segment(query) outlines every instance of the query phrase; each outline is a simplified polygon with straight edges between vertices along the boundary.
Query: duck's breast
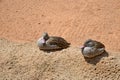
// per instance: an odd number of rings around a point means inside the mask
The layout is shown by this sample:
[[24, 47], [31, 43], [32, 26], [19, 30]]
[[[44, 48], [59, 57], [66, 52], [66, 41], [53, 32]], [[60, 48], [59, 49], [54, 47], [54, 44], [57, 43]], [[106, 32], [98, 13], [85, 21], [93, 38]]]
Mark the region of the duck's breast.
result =
[[93, 57], [95, 55], [96, 49], [92, 47], [85, 47], [82, 53], [85, 57]]
[[42, 38], [39, 38], [37, 42], [37, 46], [40, 47], [42, 47], [45, 42], [46, 41]]

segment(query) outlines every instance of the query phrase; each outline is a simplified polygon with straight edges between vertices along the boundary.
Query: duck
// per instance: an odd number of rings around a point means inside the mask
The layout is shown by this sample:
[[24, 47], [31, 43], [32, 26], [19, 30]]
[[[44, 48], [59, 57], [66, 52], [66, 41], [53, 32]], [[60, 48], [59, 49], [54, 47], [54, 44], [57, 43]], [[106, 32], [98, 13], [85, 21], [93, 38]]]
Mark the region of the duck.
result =
[[40, 50], [58, 50], [68, 48], [70, 45], [71, 44], [67, 42], [64, 38], [55, 36], [49, 36], [47, 32], [44, 32], [42, 36], [38, 39], [37, 43], [37, 47], [38, 46]]
[[89, 39], [87, 40], [86, 40], [81, 48], [81, 51], [84, 57], [88, 58], [92, 58], [97, 56], [105, 52], [105, 45], [102, 43], [98, 41], [90, 39]]

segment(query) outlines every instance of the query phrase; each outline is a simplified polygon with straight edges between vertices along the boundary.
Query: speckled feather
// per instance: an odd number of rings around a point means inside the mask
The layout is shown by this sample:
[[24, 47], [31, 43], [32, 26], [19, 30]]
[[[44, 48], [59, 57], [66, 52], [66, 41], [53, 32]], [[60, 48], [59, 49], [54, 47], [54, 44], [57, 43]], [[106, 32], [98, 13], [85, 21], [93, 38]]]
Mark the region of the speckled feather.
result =
[[47, 39], [46, 43], [52, 45], [56, 45], [62, 48], [66, 48], [69, 47], [70, 43], [69, 43], [64, 39], [62, 37], [50, 36], [48, 40]]

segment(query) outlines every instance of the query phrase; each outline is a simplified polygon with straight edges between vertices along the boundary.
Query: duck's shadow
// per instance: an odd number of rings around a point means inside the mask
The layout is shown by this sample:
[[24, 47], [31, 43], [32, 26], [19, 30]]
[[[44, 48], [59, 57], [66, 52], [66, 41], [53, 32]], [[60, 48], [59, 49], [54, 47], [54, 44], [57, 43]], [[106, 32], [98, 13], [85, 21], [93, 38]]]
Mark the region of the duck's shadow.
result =
[[58, 49], [50, 50], [45, 50], [39, 49], [47, 53], [59, 51], [63, 50], [62, 49]]
[[104, 57], [108, 57], [109, 55], [107, 51], [104, 52], [104, 53], [93, 58], [88, 58], [84, 57], [85, 61], [86, 61], [91, 64], [95, 65]]

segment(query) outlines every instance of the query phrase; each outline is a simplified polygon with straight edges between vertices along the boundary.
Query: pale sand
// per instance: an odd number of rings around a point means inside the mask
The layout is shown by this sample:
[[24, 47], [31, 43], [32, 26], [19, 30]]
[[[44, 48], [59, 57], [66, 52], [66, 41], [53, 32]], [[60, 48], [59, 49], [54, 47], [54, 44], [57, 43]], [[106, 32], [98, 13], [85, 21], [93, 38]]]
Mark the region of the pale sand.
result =
[[79, 48], [77, 47], [70, 47], [66, 49], [60, 50], [62, 51], [51, 52], [49, 53], [41, 51], [39, 49], [35, 43], [30, 43], [20, 44], [8, 41], [4, 39], [1, 39], [0, 42], [0, 80], [120, 80], [120, 53], [108, 51], [108, 55], [107, 53], [99, 56], [93, 59], [84, 59]]

